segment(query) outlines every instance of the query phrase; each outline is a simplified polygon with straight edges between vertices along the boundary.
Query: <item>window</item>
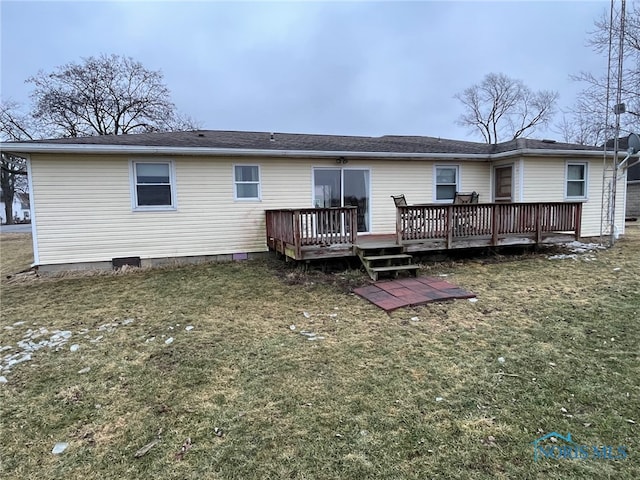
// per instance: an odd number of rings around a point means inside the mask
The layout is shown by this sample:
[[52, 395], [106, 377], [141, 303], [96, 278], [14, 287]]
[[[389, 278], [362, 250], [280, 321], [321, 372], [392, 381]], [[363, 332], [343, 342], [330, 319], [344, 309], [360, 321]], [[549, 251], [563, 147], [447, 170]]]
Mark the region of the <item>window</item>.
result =
[[566, 198], [586, 198], [587, 194], [587, 162], [582, 163], [568, 163], [566, 173]]
[[255, 165], [236, 165], [234, 168], [235, 199], [240, 200], [260, 200], [260, 174], [259, 167]]
[[435, 166], [435, 201], [453, 201], [456, 191], [458, 191], [458, 166]]
[[133, 162], [133, 173], [135, 186], [134, 193], [134, 209], [161, 209], [174, 208], [174, 192], [172, 168], [171, 162]]

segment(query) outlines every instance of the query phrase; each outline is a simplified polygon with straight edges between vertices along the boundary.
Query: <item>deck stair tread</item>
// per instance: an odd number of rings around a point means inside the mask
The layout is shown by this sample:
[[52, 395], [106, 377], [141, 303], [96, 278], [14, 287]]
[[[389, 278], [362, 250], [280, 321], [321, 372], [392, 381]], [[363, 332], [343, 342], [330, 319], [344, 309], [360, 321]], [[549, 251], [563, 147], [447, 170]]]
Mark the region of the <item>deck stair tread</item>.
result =
[[420, 267], [412, 263], [413, 257], [409, 254], [405, 253], [403, 247], [398, 245], [381, 245], [377, 247], [369, 245], [365, 247], [357, 247], [357, 254], [370, 277], [376, 282], [380, 274], [393, 275], [397, 275], [401, 272], [407, 272], [415, 276]]
[[401, 270], [416, 270], [420, 268], [419, 265], [412, 264], [410, 265], [397, 265], [389, 266], [375, 267], [371, 267], [372, 270], [376, 272], [389, 272]]
[[386, 255], [366, 256], [362, 257], [362, 258], [367, 261], [378, 260], [382, 260], [405, 259], [411, 259], [412, 257], [411, 255], [407, 254], [390, 254]]

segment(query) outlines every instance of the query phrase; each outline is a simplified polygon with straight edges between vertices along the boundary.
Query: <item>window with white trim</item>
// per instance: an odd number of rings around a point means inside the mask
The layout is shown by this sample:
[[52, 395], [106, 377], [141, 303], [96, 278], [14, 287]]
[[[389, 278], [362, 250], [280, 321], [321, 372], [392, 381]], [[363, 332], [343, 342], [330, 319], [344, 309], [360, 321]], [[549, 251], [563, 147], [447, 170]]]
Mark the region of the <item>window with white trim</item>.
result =
[[237, 200], [260, 200], [260, 170], [258, 165], [234, 165], [234, 184], [235, 188], [234, 193], [234, 198]]
[[566, 198], [587, 198], [587, 162], [573, 162], [567, 163], [566, 170]]
[[138, 209], [171, 209], [175, 208], [174, 201], [174, 187], [172, 168], [172, 162], [133, 162], [134, 202], [134, 208]]
[[435, 166], [435, 201], [453, 201], [456, 191], [458, 191], [458, 185], [459, 177], [458, 166]]

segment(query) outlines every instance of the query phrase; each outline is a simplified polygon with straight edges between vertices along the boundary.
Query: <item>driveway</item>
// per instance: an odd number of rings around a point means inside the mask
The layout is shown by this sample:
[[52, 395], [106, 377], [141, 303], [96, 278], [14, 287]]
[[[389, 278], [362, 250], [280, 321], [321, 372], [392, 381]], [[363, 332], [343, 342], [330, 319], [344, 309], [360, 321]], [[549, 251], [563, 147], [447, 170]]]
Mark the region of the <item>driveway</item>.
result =
[[17, 224], [13, 225], [0, 225], [0, 233], [30, 233], [32, 232], [31, 228], [31, 224]]

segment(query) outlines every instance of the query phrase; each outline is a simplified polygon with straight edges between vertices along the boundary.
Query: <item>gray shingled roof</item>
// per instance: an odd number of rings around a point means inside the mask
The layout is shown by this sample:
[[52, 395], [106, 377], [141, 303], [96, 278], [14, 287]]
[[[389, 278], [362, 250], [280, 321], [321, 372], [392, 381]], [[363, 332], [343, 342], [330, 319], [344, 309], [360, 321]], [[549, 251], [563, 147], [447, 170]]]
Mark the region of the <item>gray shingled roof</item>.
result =
[[445, 139], [423, 136], [401, 136], [391, 135], [376, 137], [327, 135], [231, 131], [199, 130], [197, 131], [149, 133], [142, 134], [114, 135], [40, 140], [19, 143], [33, 143], [91, 145], [180, 147], [238, 149], [356, 152], [432, 153], [475, 154], [491, 154], [523, 149], [556, 150], [597, 150], [595, 147], [542, 140], [519, 139], [494, 145], [482, 143]]

